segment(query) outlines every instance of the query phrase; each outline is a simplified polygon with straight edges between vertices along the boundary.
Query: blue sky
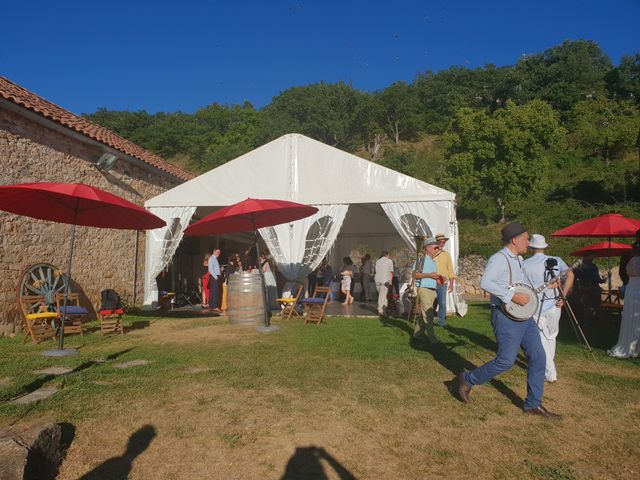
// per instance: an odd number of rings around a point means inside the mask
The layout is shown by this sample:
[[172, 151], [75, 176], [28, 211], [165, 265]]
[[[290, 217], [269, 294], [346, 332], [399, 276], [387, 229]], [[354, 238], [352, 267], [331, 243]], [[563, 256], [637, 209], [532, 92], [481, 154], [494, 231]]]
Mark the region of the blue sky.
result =
[[622, 55], [640, 51], [640, 0], [541, 0], [524, 2], [515, 0], [435, 1], [294, 0], [290, 1], [216, 1], [112, 0], [108, 2], [78, 1], [0, 0], [2, 19], [0, 30], [0, 74], [49, 100], [77, 113], [92, 112], [99, 107], [114, 109], [192, 112], [213, 102], [236, 104], [247, 100], [260, 108], [288, 87], [320, 82], [345, 81], [364, 91], [380, 90], [396, 80], [412, 81], [418, 73], [428, 70], [438, 71], [456, 65], [474, 67], [490, 64], [514, 65], [522, 54], [539, 53], [566, 40], [586, 39], [596, 41], [616, 65]]

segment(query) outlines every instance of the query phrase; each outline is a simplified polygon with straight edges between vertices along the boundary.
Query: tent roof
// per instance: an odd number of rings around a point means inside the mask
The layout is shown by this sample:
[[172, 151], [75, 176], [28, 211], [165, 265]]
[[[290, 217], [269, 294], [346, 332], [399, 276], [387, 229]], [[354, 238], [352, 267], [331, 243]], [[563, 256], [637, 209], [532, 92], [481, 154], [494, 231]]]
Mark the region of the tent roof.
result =
[[145, 203], [146, 207], [199, 206], [213, 207], [230, 205], [248, 198], [284, 199], [312, 205], [331, 204], [355, 204], [415, 201], [454, 200], [455, 194], [322, 143], [300, 134], [287, 134], [208, 172], [150, 199]]

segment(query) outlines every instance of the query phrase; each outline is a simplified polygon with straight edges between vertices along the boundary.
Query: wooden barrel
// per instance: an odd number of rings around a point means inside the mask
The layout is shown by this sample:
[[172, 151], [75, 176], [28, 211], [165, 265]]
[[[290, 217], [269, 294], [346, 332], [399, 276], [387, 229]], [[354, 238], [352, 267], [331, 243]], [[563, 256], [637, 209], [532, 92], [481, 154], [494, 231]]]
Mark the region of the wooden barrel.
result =
[[260, 273], [237, 272], [230, 275], [228, 279], [227, 294], [227, 314], [230, 324], [251, 325], [259, 325], [264, 323], [264, 299], [262, 289], [262, 282]]

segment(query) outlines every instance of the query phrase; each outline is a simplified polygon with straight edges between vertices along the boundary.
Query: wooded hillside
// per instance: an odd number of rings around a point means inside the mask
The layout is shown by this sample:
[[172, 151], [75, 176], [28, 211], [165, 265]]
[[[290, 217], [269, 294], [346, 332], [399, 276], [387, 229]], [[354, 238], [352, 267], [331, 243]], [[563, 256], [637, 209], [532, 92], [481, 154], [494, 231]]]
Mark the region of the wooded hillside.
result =
[[[545, 234], [559, 227], [590, 216], [611, 211], [640, 217], [640, 52], [624, 56], [616, 67], [594, 41], [567, 41], [536, 55], [524, 56], [514, 66], [475, 68], [453, 67], [437, 73], [427, 71], [417, 74], [413, 83], [397, 82], [378, 92], [362, 92], [345, 83], [321, 83], [291, 88], [274, 97], [270, 104], [259, 110], [247, 102], [241, 105], [211, 104], [193, 113], [158, 113], [100, 110], [84, 116], [115, 131], [134, 142], [197, 174], [211, 169], [286, 133], [301, 133], [457, 193], [463, 253], [475, 252], [485, 254], [495, 249], [499, 222], [518, 217], [534, 231]], [[566, 253], [576, 242], [559, 241], [557, 253]]]

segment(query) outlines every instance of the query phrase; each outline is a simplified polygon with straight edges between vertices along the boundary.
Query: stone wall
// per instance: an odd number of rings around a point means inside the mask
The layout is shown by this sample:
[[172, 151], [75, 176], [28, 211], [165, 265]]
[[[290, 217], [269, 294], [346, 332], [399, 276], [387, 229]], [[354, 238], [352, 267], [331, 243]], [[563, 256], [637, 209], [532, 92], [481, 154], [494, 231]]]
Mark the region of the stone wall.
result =
[[[55, 182], [86, 183], [127, 199], [141, 206], [148, 199], [178, 185], [181, 181], [136, 166], [121, 158], [110, 172], [100, 172], [93, 165], [102, 152], [98, 147], [90, 145], [0, 107], [0, 184], [7, 184], [48, 181]], [[0, 335], [9, 334], [22, 327], [18, 313], [17, 300], [18, 285], [26, 268], [34, 264], [44, 262], [54, 264], [66, 273], [72, 226], [18, 216], [0, 211], [0, 329]], [[100, 290], [114, 288], [128, 301], [132, 300], [134, 287], [136, 231], [105, 229], [78, 226], [77, 230], [72, 269], [72, 276], [85, 306], [98, 307], [100, 299]], [[145, 249], [145, 236], [143, 232], [139, 235], [136, 292], [138, 302], [142, 302]]]

